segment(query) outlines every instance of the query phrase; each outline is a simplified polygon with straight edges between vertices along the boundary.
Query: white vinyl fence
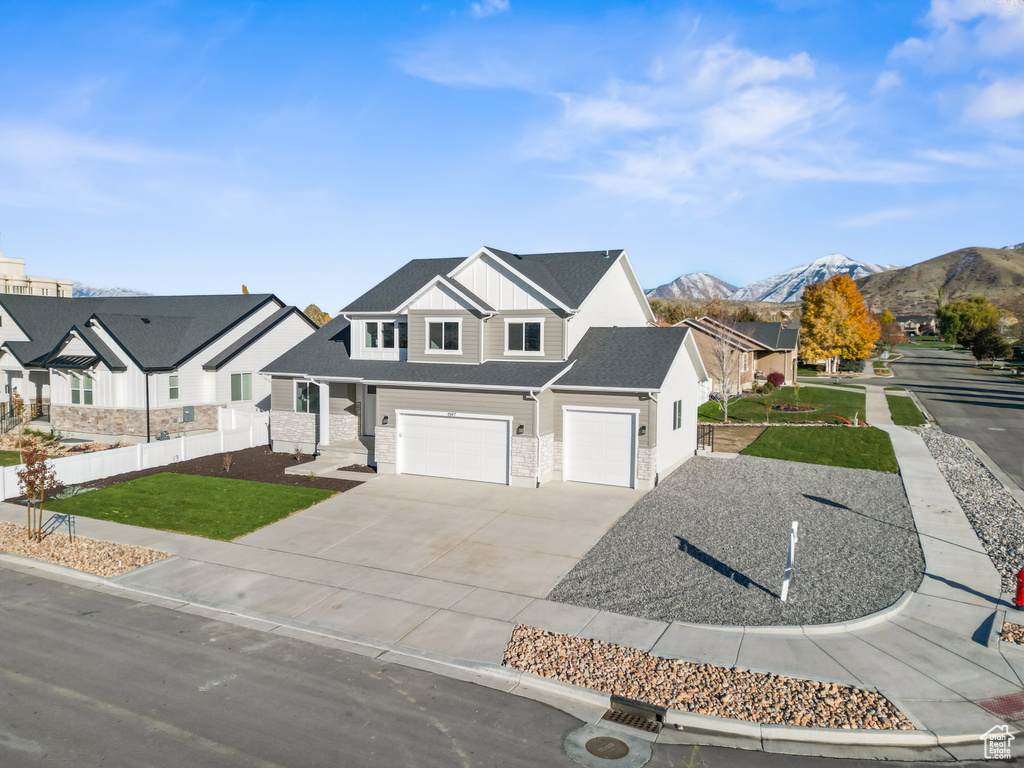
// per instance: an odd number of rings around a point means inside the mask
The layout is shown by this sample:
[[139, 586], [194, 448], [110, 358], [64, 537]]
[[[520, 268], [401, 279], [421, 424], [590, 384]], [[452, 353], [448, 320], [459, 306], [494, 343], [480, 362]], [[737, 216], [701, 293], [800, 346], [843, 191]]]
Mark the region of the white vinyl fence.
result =
[[[218, 431], [214, 432], [145, 443], [109, 450], [63, 457], [50, 460], [60, 481], [67, 486], [224, 452], [236, 451], [269, 444], [269, 413], [237, 411], [220, 407], [218, 411]], [[22, 494], [17, 475], [18, 466], [3, 467], [0, 476], [0, 499], [14, 498]]]

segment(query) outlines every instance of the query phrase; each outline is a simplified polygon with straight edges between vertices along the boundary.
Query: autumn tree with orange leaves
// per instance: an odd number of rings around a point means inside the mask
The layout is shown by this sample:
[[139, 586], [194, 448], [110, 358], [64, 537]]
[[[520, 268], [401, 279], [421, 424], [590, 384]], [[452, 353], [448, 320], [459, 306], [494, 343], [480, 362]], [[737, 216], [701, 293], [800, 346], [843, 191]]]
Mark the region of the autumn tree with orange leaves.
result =
[[872, 354], [874, 344], [880, 338], [881, 330], [878, 322], [869, 312], [860, 293], [851, 277], [846, 274], [838, 274], [826, 281], [806, 286], [802, 301], [801, 344], [804, 359], [810, 361], [825, 360], [827, 373], [837, 372], [840, 359], [865, 359]]

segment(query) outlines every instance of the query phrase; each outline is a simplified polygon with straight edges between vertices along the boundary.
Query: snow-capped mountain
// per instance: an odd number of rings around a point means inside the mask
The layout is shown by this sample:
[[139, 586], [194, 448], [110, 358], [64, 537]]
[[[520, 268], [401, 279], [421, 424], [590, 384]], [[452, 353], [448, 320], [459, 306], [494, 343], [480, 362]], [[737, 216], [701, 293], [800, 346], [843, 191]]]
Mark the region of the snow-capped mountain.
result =
[[123, 287], [103, 288], [91, 287], [78, 282], [72, 282], [72, 297], [115, 297], [138, 296], [148, 296], [153, 294]]
[[1003, 247], [1001, 250], [1005, 250], [1024, 249], [1024, 242], [1016, 244]]
[[791, 302], [800, 300], [805, 287], [810, 284], [826, 280], [838, 274], [845, 273], [856, 279], [878, 273], [903, 268], [899, 265], [889, 265], [862, 263], [851, 259], [842, 254], [831, 254], [765, 279], [753, 283], [736, 291], [730, 298], [734, 300], [777, 302]]
[[650, 298], [664, 298], [668, 297], [697, 299], [730, 298], [738, 288], [704, 272], [698, 272], [681, 276], [672, 282], [647, 291], [646, 295]]

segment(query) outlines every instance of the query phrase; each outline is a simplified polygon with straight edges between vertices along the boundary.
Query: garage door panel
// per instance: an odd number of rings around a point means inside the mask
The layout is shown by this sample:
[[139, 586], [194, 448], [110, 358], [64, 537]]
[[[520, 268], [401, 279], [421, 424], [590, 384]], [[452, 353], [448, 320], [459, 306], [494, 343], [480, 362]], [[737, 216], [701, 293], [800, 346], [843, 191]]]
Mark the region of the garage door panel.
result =
[[565, 476], [567, 480], [630, 487], [633, 483], [635, 449], [634, 436], [634, 416], [629, 412], [565, 411], [563, 438], [565, 442]]
[[401, 472], [405, 473], [500, 483], [508, 483], [508, 421], [501, 420], [416, 414], [402, 416], [398, 449], [402, 458]]

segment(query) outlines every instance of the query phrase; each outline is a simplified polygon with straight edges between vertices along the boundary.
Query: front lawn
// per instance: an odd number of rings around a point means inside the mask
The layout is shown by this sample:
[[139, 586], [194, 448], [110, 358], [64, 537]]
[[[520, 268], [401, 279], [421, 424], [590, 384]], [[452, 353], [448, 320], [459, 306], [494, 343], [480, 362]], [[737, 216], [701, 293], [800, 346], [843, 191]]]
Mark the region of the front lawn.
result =
[[14, 466], [22, 463], [21, 454], [19, 451], [2, 450], [0, 453], [0, 466]]
[[893, 423], [899, 426], [920, 426], [928, 422], [927, 421], [911, 397], [898, 395], [892, 396], [887, 395], [887, 399]]
[[45, 510], [65, 514], [70, 514], [227, 541], [251, 532], [330, 497], [334, 492], [320, 489], [288, 486], [250, 481], [177, 474], [165, 472], [46, 503]]
[[890, 472], [898, 472], [899, 468], [888, 433], [872, 427], [849, 428], [845, 427], [769, 427], [758, 439], [741, 454], [815, 464]]
[[[830, 415], [839, 416], [852, 421], [855, 415], [862, 420], [865, 413], [865, 395], [863, 389], [844, 391], [822, 387], [804, 386], [799, 387], [799, 401], [794, 387], [784, 387], [765, 397], [749, 397], [729, 402], [729, 422], [742, 423], [835, 421], [824, 417]], [[722, 422], [722, 410], [716, 402], [710, 401], [698, 407], [698, 416], [701, 421]], [[781, 403], [813, 406], [814, 411], [798, 412], [767, 411], [768, 400]]]

